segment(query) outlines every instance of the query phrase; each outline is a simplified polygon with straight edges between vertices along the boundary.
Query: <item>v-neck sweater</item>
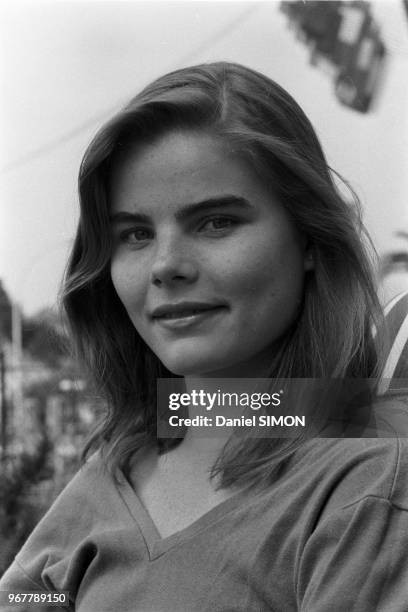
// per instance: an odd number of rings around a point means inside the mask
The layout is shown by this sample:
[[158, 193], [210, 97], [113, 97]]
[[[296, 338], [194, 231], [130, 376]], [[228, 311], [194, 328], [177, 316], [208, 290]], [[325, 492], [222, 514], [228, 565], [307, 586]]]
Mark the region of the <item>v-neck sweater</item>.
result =
[[[113, 478], [98, 455], [87, 462], [61, 494], [33, 532], [0, 583], [0, 589], [70, 591], [70, 609], [79, 612], [254, 612], [278, 611], [337, 612], [408, 612], [408, 441], [404, 439], [367, 439], [318, 439], [306, 441], [291, 458], [269, 486], [257, 492], [242, 491], [220, 503], [184, 529], [168, 537], [161, 538], [150, 516], [121, 471]], [[15, 608], [0, 607], [8, 612]]]

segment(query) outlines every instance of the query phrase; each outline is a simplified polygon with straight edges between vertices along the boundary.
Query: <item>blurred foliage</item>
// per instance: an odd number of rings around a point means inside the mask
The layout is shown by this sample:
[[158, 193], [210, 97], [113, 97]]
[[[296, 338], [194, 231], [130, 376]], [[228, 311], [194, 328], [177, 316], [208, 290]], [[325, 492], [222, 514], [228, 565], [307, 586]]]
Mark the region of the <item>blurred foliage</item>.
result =
[[[14, 395], [3, 393], [1, 411], [6, 415], [0, 459], [0, 576], [8, 567], [40, 519], [50, 507], [56, 496], [73, 476], [78, 467], [79, 450], [93, 420], [93, 401], [82, 372], [67, 350], [68, 344], [63, 322], [57, 310], [47, 308], [29, 317], [21, 316], [23, 353], [21, 362], [23, 403], [19, 410], [15, 407]], [[6, 355], [6, 391], [11, 389], [13, 370], [11, 355], [13, 304], [0, 280], [0, 333], [1, 347]]]
[[23, 342], [23, 348], [34, 358], [53, 368], [56, 368], [62, 365], [67, 355], [67, 340], [58, 314], [51, 309], [45, 309], [32, 317], [24, 319], [22, 332]]
[[[68, 354], [67, 348], [68, 344], [61, 317], [55, 309], [49, 308], [45, 308], [34, 315], [29, 317], [22, 316], [22, 347], [31, 357], [40, 361], [46, 365], [55, 369], [64, 364]], [[0, 279], [0, 339], [4, 338], [11, 341], [12, 337], [12, 303]]]
[[10, 299], [0, 279], [0, 340], [3, 336], [3, 338], [11, 339], [12, 316], [12, 308]]
[[23, 453], [15, 460], [8, 465], [4, 465], [0, 475], [0, 489], [2, 493], [0, 500], [0, 577], [12, 561], [16, 553], [21, 547], [36, 524], [49, 505], [49, 500], [41, 499], [42, 504], [35, 503], [32, 494], [33, 487], [37, 485], [42, 481], [52, 478], [53, 471], [49, 464], [48, 459], [50, 451], [50, 445], [47, 439], [43, 438], [34, 454]]

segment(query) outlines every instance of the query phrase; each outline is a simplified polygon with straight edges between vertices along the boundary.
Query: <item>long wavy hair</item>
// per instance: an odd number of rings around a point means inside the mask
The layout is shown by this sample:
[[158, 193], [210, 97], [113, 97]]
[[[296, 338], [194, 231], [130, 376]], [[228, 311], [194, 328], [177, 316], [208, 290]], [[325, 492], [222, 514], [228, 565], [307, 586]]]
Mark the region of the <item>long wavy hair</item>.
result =
[[[109, 216], [109, 180], [114, 161], [128, 146], [145, 144], [173, 130], [201, 131], [233, 144], [259, 174], [260, 179], [271, 183], [278, 199], [286, 209], [298, 230], [307, 237], [313, 255], [314, 270], [306, 274], [303, 305], [297, 321], [288, 331], [270, 368], [271, 377], [296, 378], [316, 378], [375, 377], [380, 367], [370, 331], [381, 316], [373, 275], [373, 248], [362, 222], [359, 202], [350, 187], [351, 201], [346, 200], [337, 185], [340, 177], [328, 165], [312, 125], [296, 101], [279, 85], [262, 74], [238, 64], [219, 62], [180, 69], [158, 79], [148, 86], [101, 128], [86, 150], [79, 173], [80, 219], [64, 282], [62, 300], [76, 353], [90, 373], [107, 406], [105, 416], [85, 446], [84, 457], [93, 449], [101, 448], [111, 469], [128, 470], [135, 453], [156, 445], [161, 453], [181, 440], [162, 441], [156, 438], [156, 379], [173, 377], [137, 333], [114, 289], [110, 275], [112, 244]], [[241, 438], [236, 444], [227, 444], [213, 468], [212, 475], [220, 475], [220, 486], [260, 480], [297, 446], [295, 441]]]

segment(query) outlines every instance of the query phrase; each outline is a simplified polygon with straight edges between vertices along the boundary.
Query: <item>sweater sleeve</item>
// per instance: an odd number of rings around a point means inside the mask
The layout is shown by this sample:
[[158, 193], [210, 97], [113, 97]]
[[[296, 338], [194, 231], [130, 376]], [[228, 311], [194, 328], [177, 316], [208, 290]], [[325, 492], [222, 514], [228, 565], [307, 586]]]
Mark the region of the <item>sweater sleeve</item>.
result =
[[[14, 594], [21, 593], [28, 593], [40, 591], [49, 591], [48, 586], [32, 579], [24, 570], [20, 565], [16, 559], [2, 577], [0, 581], [0, 591], [10, 592]], [[41, 612], [55, 612], [56, 609], [62, 609], [73, 612], [74, 608], [69, 602], [66, 606], [59, 606], [58, 608], [44, 605], [25, 603], [19, 603], [18, 606], [7, 602], [7, 594], [1, 593], [0, 608], [0, 612], [14, 612], [17, 610], [20, 612], [33, 612], [41, 610]]]
[[397, 506], [382, 497], [368, 496], [360, 501], [338, 510], [325, 518], [318, 525], [306, 543], [299, 563], [297, 587], [298, 609], [303, 612], [342, 612], [346, 611], [359, 612], [406, 612], [408, 608], [408, 510]]
[[[90, 462], [79, 471], [58, 497], [30, 535], [12, 564], [0, 580], [0, 591], [11, 591], [15, 593], [40, 591], [47, 592], [69, 591], [70, 601], [74, 601], [82, 580], [93, 564], [98, 553], [98, 537], [100, 533], [115, 528], [114, 519], [116, 507], [109, 483], [99, 472], [97, 465]], [[40, 609], [24, 604], [4, 607], [5, 597], [2, 593], [2, 603], [0, 603], [0, 612], [10, 612], [13, 608], [20, 611]], [[49, 606], [50, 611], [55, 610], [55, 606]], [[41, 610], [49, 609], [42, 605]]]

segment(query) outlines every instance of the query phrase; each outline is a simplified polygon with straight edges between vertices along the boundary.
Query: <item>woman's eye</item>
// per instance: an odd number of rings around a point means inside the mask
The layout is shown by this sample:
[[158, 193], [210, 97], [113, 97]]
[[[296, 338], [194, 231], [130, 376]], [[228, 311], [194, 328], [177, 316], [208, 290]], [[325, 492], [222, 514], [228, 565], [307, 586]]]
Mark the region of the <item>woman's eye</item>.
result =
[[119, 235], [120, 242], [125, 243], [129, 245], [143, 245], [147, 241], [149, 241], [153, 236], [153, 231], [147, 228], [138, 228], [136, 229], [126, 230]]
[[200, 227], [200, 231], [221, 232], [232, 228], [237, 224], [237, 220], [229, 217], [224, 217], [218, 216], [206, 220]]

